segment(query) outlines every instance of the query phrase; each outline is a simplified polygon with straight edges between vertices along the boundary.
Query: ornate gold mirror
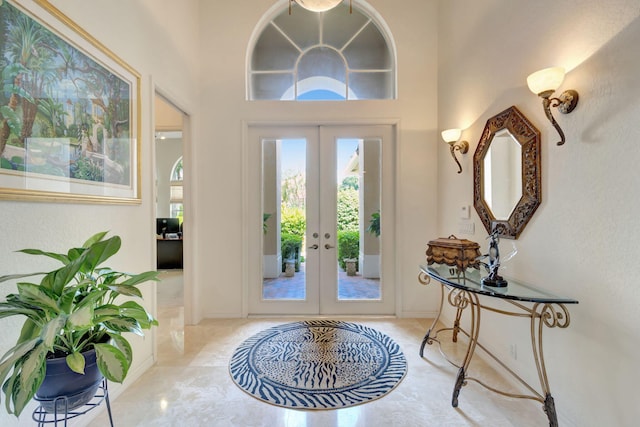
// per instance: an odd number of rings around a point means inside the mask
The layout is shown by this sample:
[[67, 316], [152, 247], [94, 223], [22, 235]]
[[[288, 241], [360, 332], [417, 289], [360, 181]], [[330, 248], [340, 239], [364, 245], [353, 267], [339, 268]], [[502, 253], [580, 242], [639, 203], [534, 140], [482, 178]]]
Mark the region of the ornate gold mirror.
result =
[[474, 155], [474, 206], [488, 233], [497, 230], [500, 237], [517, 239], [541, 202], [540, 133], [516, 107], [512, 107], [488, 119]]

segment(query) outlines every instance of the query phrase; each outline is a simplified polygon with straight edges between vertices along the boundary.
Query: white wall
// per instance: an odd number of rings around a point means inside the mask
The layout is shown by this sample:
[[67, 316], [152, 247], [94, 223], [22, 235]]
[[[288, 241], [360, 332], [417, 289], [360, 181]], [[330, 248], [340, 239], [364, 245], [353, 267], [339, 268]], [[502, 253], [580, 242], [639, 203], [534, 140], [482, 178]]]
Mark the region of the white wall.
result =
[[[524, 1], [502, 0], [466, 1], [440, 1], [438, 130], [454, 127], [466, 129], [462, 135], [472, 146], [463, 161], [464, 173], [458, 176], [445, 144], [439, 145], [439, 235], [448, 235], [458, 230], [458, 207], [472, 204], [472, 156], [487, 118], [515, 104], [542, 133], [542, 204], [516, 243], [519, 251], [504, 273], [579, 300], [579, 305], [570, 307], [572, 324], [566, 330], [545, 330], [545, 350], [550, 383], [562, 425], [589, 426], [636, 426], [640, 411], [636, 400], [640, 371], [637, 366], [640, 337], [640, 289], [637, 285], [640, 267], [637, 261], [640, 226], [636, 215], [640, 206], [640, 175], [637, 171], [640, 104], [640, 57], [636, 54], [640, 36], [640, 5], [636, 0]], [[561, 90], [573, 88], [580, 92], [580, 103], [573, 113], [556, 118], [565, 131], [567, 142], [562, 148], [555, 145], [559, 136], [544, 116], [540, 100], [525, 87], [527, 74], [552, 65], [564, 66], [569, 71]], [[530, 347], [526, 323], [483, 317], [484, 340], [507, 359], [510, 343], [518, 345], [518, 360], [510, 362], [535, 381], [535, 371], [524, 356]], [[473, 210], [476, 234], [468, 237], [485, 245], [486, 232]], [[502, 240], [503, 251], [511, 247], [511, 241]]]
[[[3, 212], [0, 274], [32, 270], [32, 263], [12, 250], [24, 247], [44, 247], [56, 251], [78, 243], [95, 231], [107, 229], [123, 237], [124, 247], [112, 265], [132, 272], [154, 268], [153, 192], [151, 167], [153, 84], [191, 116], [193, 196], [194, 276], [194, 321], [204, 318], [243, 315], [242, 260], [242, 123], [248, 121], [343, 123], [399, 119], [398, 228], [398, 261], [401, 295], [399, 315], [423, 315], [436, 309], [437, 288], [416, 285], [417, 264], [422, 263], [427, 240], [458, 232], [458, 207], [472, 204], [471, 157], [487, 118], [514, 104], [542, 131], [543, 203], [516, 243], [520, 251], [509, 267], [509, 274], [580, 300], [579, 306], [571, 307], [572, 323], [568, 330], [545, 330], [547, 362], [552, 389], [563, 425], [631, 425], [640, 414], [634, 399], [639, 375], [634, 362], [640, 341], [639, 288], [634, 281], [639, 272], [636, 244], [640, 231], [635, 212], [640, 207], [637, 162], [640, 58], [636, 55], [640, 32], [640, 7], [635, 0], [516, 1], [412, 0], [369, 0], [369, 4], [385, 19], [397, 43], [399, 94], [398, 100], [327, 103], [246, 102], [245, 97], [245, 52], [253, 29], [274, 0], [231, 1], [105, 0], [56, 0], [52, 2], [142, 74], [142, 132], [143, 204], [135, 206], [0, 202]], [[570, 70], [563, 88], [576, 88], [582, 97], [578, 108], [570, 115], [557, 118], [567, 134], [566, 146], [555, 147], [557, 136], [544, 117], [539, 99], [527, 90], [524, 79], [531, 72], [550, 65], [563, 65]], [[499, 333], [482, 335], [491, 347], [502, 353], [513, 341], [525, 354], [528, 343], [522, 329], [483, 318], [483, 324], [503, 328]], [[465, 171], [460, 176], [438, 131], [460, 126], [472, 148], [462, 161]], [[0, 330], [0, 353], [15, 339], [18, 322], [7, 323]], [[153, 359], [151, 340], [137, 342], [136, 367]], [[474, 212], [475, 236], [464, 236], [483, 243], [486, 235]], [[15, 425], [15, 420], [0, 412], [1, 425]], [[152, 286], [145, 288], [148, 304], [153, 304]], [[524, 355], [512, 363], [526, 370]], [[204, 222], [219, 224], [216, 228], [203, 227]]]
[[[248, 268], [242, 265], [242, 233], [247, 225], [242, 222], [243, 163], [242, 138], [243, 121], [273, 121], [281, 123], [344, 123], [396, 119], [400, 120], [399, 132], [398, 211], [398, 265], [402, 280], [397, 284], [403, 295], [399, 314], [423, 314], [435, 311], [434, 290], [420, 287], [416, 280], [419, 262], [423, 262], [426, 243], [436, 232], [436, 121], [437, 1], [407, 0], [399, 7], [397, 2], [388, 0], [372, 0], [368, 3], [384, 18], [394, 37], [398, 51], [399, 87], [397, 100], [344, 102], [303, 102], [245, 101], [245, 57], [251, 34], [265, 12], [277, 2], [270, 0], [217, 2], [202, 1], [200, 15], [201, 40], [206, 49], [201, 56], [202, 72], [201, 134], [206, 136], [206, 141], [196, 145], [194, 158], [198, 172], [198, 179], [194, 186], [194, 198], [197, 202], [196, 215], [218, 226], [214, 228], [197, 227], [196, 262], [204, 267], [196, 269], [196, 283], [200, 284], [197, 299], [200, 309], [192, 320], [197, 321], [203, 317], [239, 316], [243, 314], [242, 272]], [[279, 4], [285, 9], [287, 2], [280, 0]], [[259, 198], [259, 193], [248, 196]]]
[[[142, 183], [142, 204], [128, 206], [0, 201], [3, 219], [0, 223], [0, 275], [41, 270], [47, 266], [34, 263], [35, 258], [15, 253], [17, 249], [34, 247], [55, 251], [64, 251], [73, 245], [81, 244], [93, 233], [107, 229], [123, 238], [123, 247], [109, 264], [115, 268], [127, 271], [141, 271], [155, 269], [155, 239], [153, 177], [151, 158], [153, 139], [152, 119], [153, 91], [150, 78], [167, 92], [174, 95], [181, 104], [190, 107], [195, 106], [197, 59], [197, 27], [192, 23], [197, 22], [197, 1], [140, 0], [133, 2], [126, 0], [54, 0], [54, 4], [140, 73], [142, 77], [141, 151]], [[146, 339], [133, 339], [135, 359], [127, 383], [131, 381], [153, 362], [153, 335], [148, 333]], [[17, 319], [2, 319], [0, 330], [0, 354], [4, 353], [16, 339], [21, 322]], [[143, 289], [146, 307], [155, 310], [155, 286], [147, 283]], [[0, 426], [18, 425], [18, 420], [1, 410]], [[0, 289], [0, 297], [15, 290], [14, 286], [4, 283]], [[22, 425], [33, 425], [26, 409], [21, 418]], [[116, 394], [122, 389], [115, 385], [109, 389]]]

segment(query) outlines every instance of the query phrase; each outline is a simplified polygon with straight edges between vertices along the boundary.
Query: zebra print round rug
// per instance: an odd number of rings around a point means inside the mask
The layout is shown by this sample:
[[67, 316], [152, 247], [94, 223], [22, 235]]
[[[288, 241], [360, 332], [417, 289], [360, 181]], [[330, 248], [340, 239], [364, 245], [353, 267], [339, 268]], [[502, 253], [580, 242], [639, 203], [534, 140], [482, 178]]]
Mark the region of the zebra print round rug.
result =
[[328, 320], [312, 320], [286, 324], [266, 329], [243, 342], [235, 351], [230, 362], [230, 373], [233, 380], [239, 387], [256, 398], [278, 406], [300, 409], [337, 409], [365, 403], [379, 398], [394, 389], [405, 376], [407, 369], [406, 360], [398, 345], [388, 336], [376, 330], [359, 324]]

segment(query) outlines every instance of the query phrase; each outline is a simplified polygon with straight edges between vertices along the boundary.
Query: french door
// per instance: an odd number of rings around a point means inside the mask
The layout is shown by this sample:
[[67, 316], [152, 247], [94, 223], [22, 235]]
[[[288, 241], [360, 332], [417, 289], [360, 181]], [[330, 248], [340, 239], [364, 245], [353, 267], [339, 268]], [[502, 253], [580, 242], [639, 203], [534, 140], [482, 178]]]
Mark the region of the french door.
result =
[[250, 217], [248, 261], [252, 268], [248, 269], [248, 314], [314, 315], [348, 314], [391, 314], [395, 313], [393, 242], [393, 183], [394, 147], [392, 126], [304, 126], [288, 127], [250, 126], [247, 139], [249, 196], [247, 213]]

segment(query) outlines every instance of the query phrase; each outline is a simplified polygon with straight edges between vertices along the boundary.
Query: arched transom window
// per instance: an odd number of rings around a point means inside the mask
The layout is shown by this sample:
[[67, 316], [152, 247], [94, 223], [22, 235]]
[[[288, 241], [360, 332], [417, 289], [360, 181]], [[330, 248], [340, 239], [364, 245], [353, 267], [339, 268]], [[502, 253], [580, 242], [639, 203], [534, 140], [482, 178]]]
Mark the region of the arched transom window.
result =
[[267, 22], [255, 38], [249, 55], [248, 72], [249, 100], [313, 100], [392, 99], [396, 97], [396, 87], [395, 52], [390, 34], [382, 30], [383, 26], [380, 19], [375, 19], [354, 1], [352, 14], [348, 5], [343, 3], [327, 12], [317, 13], [306, 10], [294, 3], [291, 15], [285, 6], [274, 18]]

